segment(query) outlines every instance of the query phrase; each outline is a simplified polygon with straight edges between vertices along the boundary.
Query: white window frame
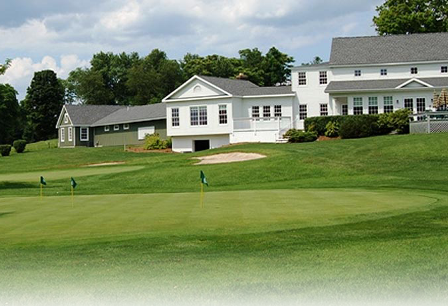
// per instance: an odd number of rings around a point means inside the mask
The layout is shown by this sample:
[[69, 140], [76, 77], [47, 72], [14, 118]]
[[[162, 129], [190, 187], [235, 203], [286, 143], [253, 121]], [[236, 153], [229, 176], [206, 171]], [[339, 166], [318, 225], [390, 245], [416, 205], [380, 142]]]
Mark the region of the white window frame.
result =
[[274, 105], [274, 117], [282, 117], [282, 105]]
[[150, 126], [146, 127], [142, 127], [138, 128], [138, 140], [144, 140], [146, 136], [147, 135], [151, 135], [155, 133], [155, 126]]
[[[426, 98], [422, 97], [415, 98], [416, 102], [415, 104], [417, 113], [421, 112], [425, 112], [426, 108]], [[420, 106], [419, 108], [419, 103], [421, 103], [422, 101], [424, 106], [422, 110]]]
[[320, 116], [327, 116], [329, 115], [328, 110], [328, 103], [320, 103]]
[[114, 127], [114, 131], [119, 131], [120, 127], [118, 124], [115, 124]]
[[69, 142], [73, 141], [73, 129], [72, 127], [68, 127], [68, 140]]
[[448, 73], [448, 66], [444, 65], [445, 66], [441, 66], [441, 73], [444, 74]]
[[387, 76], [388, 74], [388, 70], [385, 68], [384, 68], [380, 70], [380, 75], [383, 76]]
[[[80, 141], [89, 141], [89, 128], [87, 127], [80, 127]], [[83, 129], [87, 130], [86, 131], [86, 136], [87, 137], [83, 138]]]
[[[264, 105], [263, 108], [263, 118], [271, 118], [271, 106], [269, 105]], [[269, 113], [265, 110], [268, 110], [269, 108]], [[269, 116], [266, 116], [266, 114], [269, 114]]]
[[108, 125], [106, 126], [104, 126], [104, 130], [105, 132], [109, 132], [110, 130], [110, 126]]
[[65, 142], [65, 128], [60, 128], [60, 138], [61, 142]]
[[319, 71], [319, 84], [322, 85], [327, 85], [328, 83], [328, 75], [327, 71]]
[[379, 112], [378, 101], [378, 97], [369, 97], [368, 100], [368, 114], [378, 114]]
[[123, 130], [129, 130], [130, 127], [129, 124], [123, 124]]
[[362, 71], [358, 69], [356, 70], [354, 70], [354, 76], [357, 77], [361, 77], [362, 75]]
[[306, 72], [298, 72], [298, 86], [306, 86], [307, 84], [307, 76]]
[[[190, 126], [196, 127], [201, 126], [207, 126], [208, 124], [208, 111], [207, 106], [190, 106]], [[195, 112], [197, 117], [193, 120], [194, 119], [193, 112]], [[203, 111], [205, 108], [205, 117]]]
[[307, 109], [307, 104], [300, 104], [299, 107], [299, 120], [305, 120], [307, 117], [307, 113], [308, 107]]
[[348, 115], [348, 104], [342, 104], [341, 107], [341, 115]]
[[[412, 111], [413, 113], [414, 111], [415, 103], [415, 99], [410, 97], [406, 97], [408, 98], [404, 98], [403, 101], [403, 107]], [[410, 100], [412, 103], [412, 108], [407, 107], [406, 105], [406, 101], [407, 99], [409, 103]]]
[[410, 70], [411, 75], [415, 75], [418, 74], [418, 67], [411, 67]]
[[[252, 106], [251, 110], [251, 114], [252, 118], [260, 118], [260, 107], [258, 106]], [[256, 112], [254, 111], [255, 109], [256, 111]]]
[[220, 104], [219, 106], [218, 104], [218, 108], [219, 124], [222, 125], [227, 125], [228, 123], [227, 105], [225, 104]]
[[[362, 97], [354, 97], [353, 100], [353, 115], [361, 115], [364, 113], [363, 106], [364, 108], [363, 99]], [[359, 108], [360, 106], [360, 113], [355, 113], [359, 111], [355, 108]]]
[[178, 128], [180, 125], [179, 108], [172, 108], [171, 111], [171, 126], [174, 128]]
[[[390, 113], [394, 112], [393, 96], [384, 96], [383, 99], [383, 113]], [[387, 109], [386, 111], [386, 107], [388, 107]]]

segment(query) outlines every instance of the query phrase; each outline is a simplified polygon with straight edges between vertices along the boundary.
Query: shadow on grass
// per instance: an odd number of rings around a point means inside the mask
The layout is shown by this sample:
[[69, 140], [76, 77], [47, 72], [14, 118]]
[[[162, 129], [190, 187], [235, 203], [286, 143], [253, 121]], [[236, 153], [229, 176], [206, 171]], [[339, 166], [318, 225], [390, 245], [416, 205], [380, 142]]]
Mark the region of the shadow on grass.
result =
[[0, 218], [7, 215], [12, 214], [15, 212], [13, 211], [9, 211], [7, 212], [0, 212]]
[[3, 189], [16, 189], [31, 188], [35, 188], [36, 186], [37, 185], [33, 183], [17, 182], [9, 182], [5, 181], [7, 182], [0, 182], [0, 190]]

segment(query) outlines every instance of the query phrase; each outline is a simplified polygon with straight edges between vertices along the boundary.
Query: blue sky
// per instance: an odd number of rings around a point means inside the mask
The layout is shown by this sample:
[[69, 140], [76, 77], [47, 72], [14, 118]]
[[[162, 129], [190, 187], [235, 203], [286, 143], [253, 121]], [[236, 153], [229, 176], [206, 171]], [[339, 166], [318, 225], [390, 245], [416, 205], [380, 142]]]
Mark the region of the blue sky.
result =
[[87, 66], [93, 54], [100, 51], [123, 52], [138, 52], [142, 57], [155, 48], [163, 49], [171, 59], [180, 59], [188, 52], [202, 55], [217, 54], [228, 56], [238, 56], [238, 50], [257, 47], [265, 53], [272, 45], [294, 57], [297, 64], [309, 61], [316, 55], [328, 60], [332, 37], [375, 35], [372, 18], [375, 14], [375, 7], [381, 4], [383, 0], [341, 0], [337, 1], [319, 0], [232, 0], [226, 1], [180, 0], [81, 0], [73, 1], [51, 0], [1, 0], [0, 5], [0, 62], [7, 58], [14, 59], [11, 68], [0, 78], [0, 82], [12, 84], [19, 92], [19, 99], [23, 98], [34, 72], [51, 68], [62, 78], [66, 78], [69, 72], [77, 67]]

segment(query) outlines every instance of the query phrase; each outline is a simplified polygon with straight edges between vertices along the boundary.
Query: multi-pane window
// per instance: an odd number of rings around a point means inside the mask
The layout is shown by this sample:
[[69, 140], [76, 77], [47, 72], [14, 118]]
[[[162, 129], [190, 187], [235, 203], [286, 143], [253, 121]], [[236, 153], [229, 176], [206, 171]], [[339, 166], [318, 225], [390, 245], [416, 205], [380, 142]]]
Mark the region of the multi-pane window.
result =
[[263, 117], [267, 117], [267, 118], [271, 117], [271, 107], [269, 106], [263, 106]]
[[277, 117], [282, 117], [282, 106], [280, 105], [275, 105], [274, 108], [274, 116]]
[[298, 85], [303, 86], [307, 84], [306, 72], [299, 72], [298, 75]]
[[206, 125], [207, 125], [207, 107], [205, 106], [196, 107], [198, 106], [194, 107], [190, 107], [190, 122], [191, 126]]
[[72, 141], [73, 140], [73, 136], [72, 127], [69, 127], [68, 130], [68, 141]]
[[219, 123], [222, 124], [226, 124], [228, 123], [227, 112], [227, 105], [219, 105]]
[[307, 117], [307, 105], [299, 105], [299, 119], [301, 120], [305, 120]]
[[405, 99], [404, 100], [404, 107], [412, 111], [413, 111], [413, 99], [411, 98], [407, 98]]
[[357, 97], [353, 98], [353, 114], [356, 115], [362, 115], [363, 113], [363, 98], [361, 97]]
[[199, 125], [207, 125], [207, 106], [200, 106], [199, 109]]
[[320, 104], [320, 116], [328, 116], [328, 104]]
[[355, 77], [360, 77], [361, 75], [361, 70], [355, 70], [354, 73]]
[[418, 74], [418, 68], [416, 67], [411, 67], [411, 74]]
[[82, 128], [80, 128], [80, 141], [87, 141], [89, 140], [88, 133], [88, 128], [86, 127]]
[[369, 102], [368, 100], [369, 106], [369, 114], [378, 114], [378, 98], [376, 97], [369, 97]]
[[417, 98], [416, 101], [417, 111], [418, 113], [425, 112], [426, 108], [426, 102], [425, 98]]
[[63, 128], [61, 128], [60, 131], [61, 134], [60, 135], [61, 142], [65, 142], [65, 129]]
[[261, 117], [260, 116], [259, 106], [252, 106], [252, 117], [257, 118]]
[[387, 69], [381, 69], [380, 73], [382, 77], [383, 76], [387, 76], [388, 72]]
[[328, 80], [327, 75], [327, 71], [320, 71], [319, 74], [319, 81], [320, 85], [324, 85], [327, 84]]
[[448, 66], [442, 66], [441, 69], [441, 73], [448, 73]]
[[393, 97], [391, 96], [386, 96], [383, 98], [384, 106], [384, 113], [392, 113], [394, 111], [393, 106]]
[[348, 115], [348, 106], [347, 104], [343, 104], [342, 107], [342, 115]]
[[179, 114], [179, 108], [172, 108], [171, 111], [171, 115], [172, 127], [178, 127], [180, 125]]

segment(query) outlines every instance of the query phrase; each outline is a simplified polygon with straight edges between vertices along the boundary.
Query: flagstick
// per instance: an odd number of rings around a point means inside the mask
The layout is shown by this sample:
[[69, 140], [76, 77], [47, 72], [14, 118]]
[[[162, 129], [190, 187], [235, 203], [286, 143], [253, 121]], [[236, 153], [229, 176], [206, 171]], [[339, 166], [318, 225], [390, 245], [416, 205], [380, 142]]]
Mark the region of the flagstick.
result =
[[71, 198], [72, 202], [71, 200], [72, 204], [72, 209], [74, 206], [74, 189], [72, 185], [71, 188]]
[[203, 185], [205, 184], [201, 183], [200, 186], [201, 184], [201, 189], [200, 198], [201, 208], [205, 207], [203, 205], [204, 189]]

